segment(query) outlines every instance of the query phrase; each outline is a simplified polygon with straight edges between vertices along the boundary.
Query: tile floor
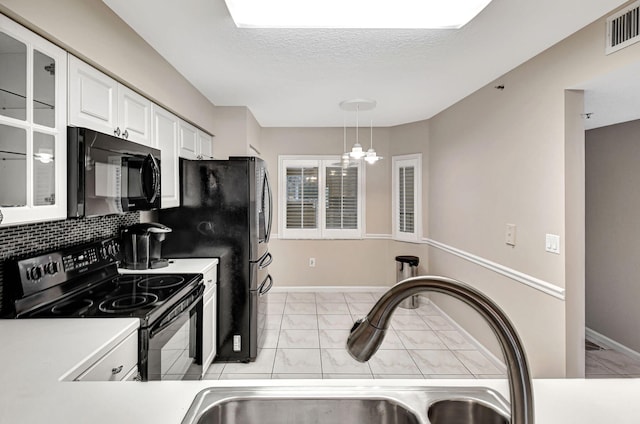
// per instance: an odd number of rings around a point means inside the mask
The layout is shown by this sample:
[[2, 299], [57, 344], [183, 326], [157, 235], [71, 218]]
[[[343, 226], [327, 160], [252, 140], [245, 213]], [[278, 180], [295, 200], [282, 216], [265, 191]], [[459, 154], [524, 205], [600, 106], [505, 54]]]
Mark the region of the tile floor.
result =
[[344, 347], [350, 329], [354, 321], [367, 313], [381, 293], [367, 292], [278, 292], [269, 294], [268, 304], [267, 327], [263, 347], [259, 352], [257, 360], [251, 363], [213, 363], [209, 369], [205, 379], [284, 379], [308, 378], [319, 379], [346, 378], [504, 378], [504, 368], [482, 353], [476, 342], [467, 338], [448, 317], [422, 297], [420, 307], [416, 309], [398, 309], [394, 314], [391, 327], [380, 349], [368, 363], [360, 363], [351, 358]]
[[586, 347], [586, 371], [585, 369], [586, 378], [640, 378], [640, 360], [626, 355], [613, 349], [599, 346], [592, 341], [587, 340]]

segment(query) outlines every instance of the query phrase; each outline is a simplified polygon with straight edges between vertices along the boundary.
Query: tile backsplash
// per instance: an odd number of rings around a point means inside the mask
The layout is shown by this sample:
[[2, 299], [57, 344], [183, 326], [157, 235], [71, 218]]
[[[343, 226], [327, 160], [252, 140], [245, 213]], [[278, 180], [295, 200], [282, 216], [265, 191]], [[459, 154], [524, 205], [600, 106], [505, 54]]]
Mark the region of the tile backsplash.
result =
[[135, 212], [125, 214], [79, 219], [70, 219], [0, 228], [0, 316], [7, 313], [3, 296], [3, 288], [12, 282], [4, 280], [6, 263], [13, 258], [37, 254], [99, 239], [118, 236], [121, 227], [140, 222], [140, 214]]

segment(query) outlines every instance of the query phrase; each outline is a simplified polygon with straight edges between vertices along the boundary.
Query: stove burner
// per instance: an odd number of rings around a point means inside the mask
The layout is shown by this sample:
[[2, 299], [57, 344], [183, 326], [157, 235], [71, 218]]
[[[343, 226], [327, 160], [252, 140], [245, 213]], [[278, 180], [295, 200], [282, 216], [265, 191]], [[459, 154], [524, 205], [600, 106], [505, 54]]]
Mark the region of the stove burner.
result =
[[170, 275], [162, 276], [158, 276], [150, 277], [138, 283], [138, 288], [149, 289], [162, 289], [176, 286], [181, 284], [184, 282], [184, 278], [177, 276], [168, 276]]
[[65, 316], [80, 316], [85, 312], [92, 306], [94, 302], [89, 299], [71, 299], [53, 306], [51, 309], [51, 312], [56, 315]]
[[99, 304], [99, 308], [102, 312], [109, 313], [129, 312], [154, 303], [158, 300], [158, 296], [148, 293], [137, 293], [139, 294], [122, 295], [106, 300]]
[[143, 278], [139, 276], [131, 274], [122, 274], [117, 277], [115, 277], [113, 281], [117, 283], [127, 284], [128, 283], [135, 283], [141, 280]]

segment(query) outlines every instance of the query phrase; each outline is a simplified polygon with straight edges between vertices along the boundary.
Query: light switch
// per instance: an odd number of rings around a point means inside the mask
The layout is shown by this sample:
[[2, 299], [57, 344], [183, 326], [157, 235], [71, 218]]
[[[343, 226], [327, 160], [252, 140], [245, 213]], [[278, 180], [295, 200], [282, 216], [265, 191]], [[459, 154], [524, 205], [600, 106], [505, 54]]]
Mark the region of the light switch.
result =
[[506, 224], [505, 241], [507, 245], [515, 246], [516, 242], [516, 225], [514, 224]]
[[560, 254], [560, 236], [558, 235], [550, 234], [546, 234], [546, 238], [545, 249], [548, 252], [556, 254]]

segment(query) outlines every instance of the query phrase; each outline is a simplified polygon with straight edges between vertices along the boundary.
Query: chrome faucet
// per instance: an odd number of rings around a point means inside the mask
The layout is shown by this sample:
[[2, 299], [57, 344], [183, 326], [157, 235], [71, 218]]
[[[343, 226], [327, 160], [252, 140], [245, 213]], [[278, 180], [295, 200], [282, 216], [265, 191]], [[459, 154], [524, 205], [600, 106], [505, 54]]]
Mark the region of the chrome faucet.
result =
[[472, 307], [488, 322], [499, 341], [507, 366], [511, 408], [511, 424], [534, 424], [533, 396], [529, 371], [523, 346], [513, 326], [503, 311], [485, 295], [466, 284], [449, 278], [436, 276], [420, 276], [404, 280], [391, 287], [377, 302], [366, 317], [355, 322], [347, 341], [347, 350], [356, 360], [363, 362], [368, 361], [378, 349], [382, 342], [394, 311], [403, 300], [420, 292], [429, 291], [451, 295]]

